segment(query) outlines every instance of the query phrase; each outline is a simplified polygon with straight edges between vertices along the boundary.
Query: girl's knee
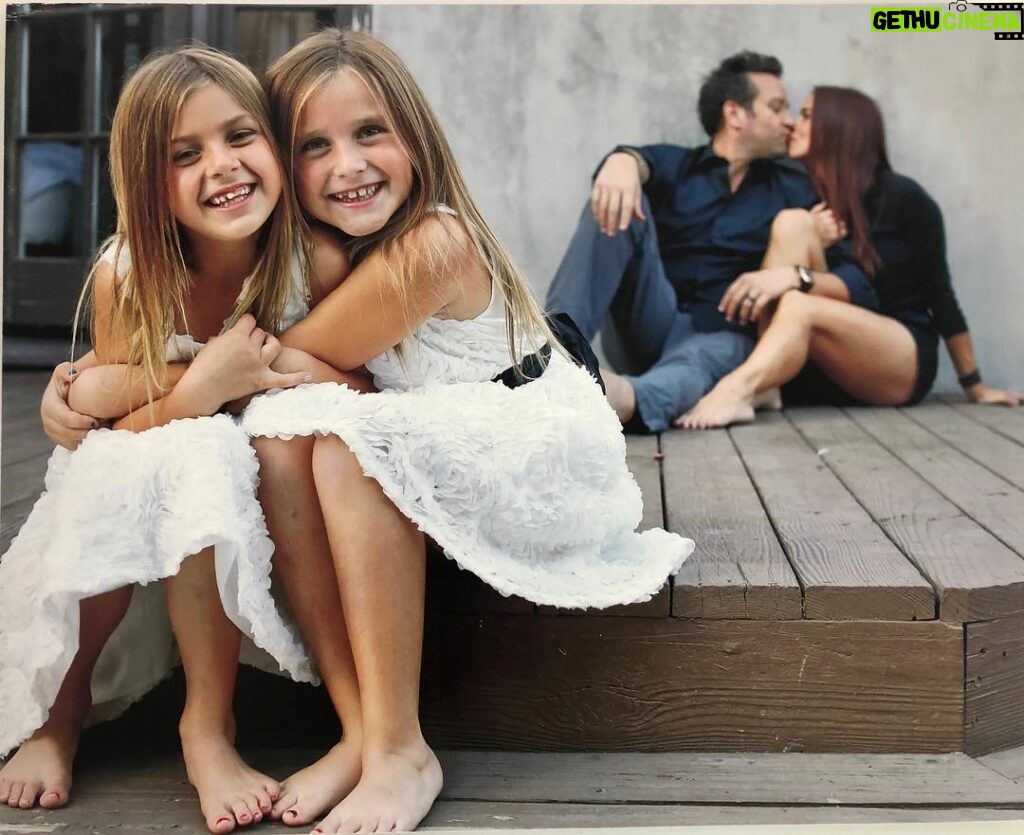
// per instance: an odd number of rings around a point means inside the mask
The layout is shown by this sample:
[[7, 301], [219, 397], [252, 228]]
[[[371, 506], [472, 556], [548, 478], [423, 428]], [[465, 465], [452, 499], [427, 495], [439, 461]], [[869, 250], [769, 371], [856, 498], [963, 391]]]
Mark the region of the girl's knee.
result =
[[312, 453], [312, 466], [314, 479], [318, 489], [355, 477], [363, 477], [363, 472], [358, 460], [347, 444], [335, 435], [315, 438]]
[[312, 452], [315, 439], [310, 436], [296, 436], [290, 439], [274, 437], [254, 437], [251, 442], [260, 462], [261, 466], [278, 464], [289, 466], [303, 460], [309, 461]]
[[801, 240], [808, 236], [816, 235], [814, 222], [810, 212], [804, 209], [785, 209], [776, 214], [771, 227], [771, 240], [776, 242], [783, 241]]

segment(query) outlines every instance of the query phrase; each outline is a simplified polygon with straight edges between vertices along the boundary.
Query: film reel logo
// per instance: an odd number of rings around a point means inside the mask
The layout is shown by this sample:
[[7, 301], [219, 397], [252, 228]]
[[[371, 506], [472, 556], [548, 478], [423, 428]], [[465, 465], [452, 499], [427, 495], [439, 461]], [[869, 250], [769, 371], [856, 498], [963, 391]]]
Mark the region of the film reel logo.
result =
[[[971, 5], [981, 9], [986, 12], [1007, 13], [1015, 13], [1018, 21], [1024, 21], [1024, 3], [1019, 2], [1015, 3], [971, 3]], [[994, 31], [994, 40], [1024, 40], [1024, 31]], [[949, 3], [947, 9], [965, 13], [968, 9], [968, 4], [962, 0]]]

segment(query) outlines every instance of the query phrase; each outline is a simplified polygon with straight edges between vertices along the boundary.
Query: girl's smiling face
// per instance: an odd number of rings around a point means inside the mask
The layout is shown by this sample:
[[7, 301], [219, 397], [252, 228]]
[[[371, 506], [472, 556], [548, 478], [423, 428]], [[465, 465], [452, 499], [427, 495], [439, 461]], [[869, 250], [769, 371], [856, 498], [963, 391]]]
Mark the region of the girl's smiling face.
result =
[[363, 236], [379, 231], [410, 197], [413, 181], [412, 166], [408, 155], [365, 82], [355, 72], [343, 70], [333, 76], [313, 93], [300, 113], [296, 138], [294, 166], [297, 194], [304, 209], [315, 218], [352, 236]]
[[207, 82], [187, 97], [175, 122], [170, 148], [169, 188], [172, 212], [179, 223], [194, 234], [210, 239], [237, 241], [257, 233], [272, 213], [282, 193], [283, 177], [267, 137], [262, 132], [256, 119], [219, 85]]

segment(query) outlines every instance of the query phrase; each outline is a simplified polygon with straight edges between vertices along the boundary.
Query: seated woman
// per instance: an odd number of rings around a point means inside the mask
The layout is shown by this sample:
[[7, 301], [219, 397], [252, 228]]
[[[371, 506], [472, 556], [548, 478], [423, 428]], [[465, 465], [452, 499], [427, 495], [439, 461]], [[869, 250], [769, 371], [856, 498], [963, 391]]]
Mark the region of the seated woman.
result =
[[830, 226], [844, 236], [848, 228], [854, 256], [873, 282], [880, 302], [880, 313], [799, 290], [810, 289], [794, 268], [793, 292], [783, 292], [774, 309], [756, 309], [757, 288], [743, 286], [743, 275], [723, 295], [722, 308], [728, 318], [759, 322], [761, 336], [749, 360], [728, 375], [675, 424], [687, 428], [712, 428], [752, 420], [757, 396], [797, 378], [797, 388], [782, 390], [788, 403], [795, 399], [839, 404], [910, 405], [921, 401], [934, 383], [938, 359], [938, 335], [942, 335], [967, 397], [974, 402], [1019, 406], [1022, 396], [985, 385], [976, 366], [971, 338], [953, 290], [946, 260], [942, 218], [938, 206], [916, 182], [892, 171], [886, 153], [882, 117], [875, 101], [854, 89], [818, 86], [805, 100], [789, 142], [789, 157], [805, 160], [814, 184], [826, 205], [816, 211], [788, 210], [776, 216], [766, 263], [780, 251], [803, 253], [802, 266], [813, 268], [823, 261], [822, 248], [832, 242], [824, 229]]

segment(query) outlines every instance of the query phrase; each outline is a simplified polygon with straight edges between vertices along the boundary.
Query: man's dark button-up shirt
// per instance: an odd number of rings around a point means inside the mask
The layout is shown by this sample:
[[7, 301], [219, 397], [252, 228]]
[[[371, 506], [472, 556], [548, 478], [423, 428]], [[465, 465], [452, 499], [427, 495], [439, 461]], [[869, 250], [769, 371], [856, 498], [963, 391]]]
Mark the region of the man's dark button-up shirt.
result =
[[[653, 210], [661, 255], [667, 277], [675, 287], [680, 309], [691, 312], [695, 328], [700, 331], [743, 330], [734, 323], [727, 323], [717, 307], [726, 289], [741, 273], [758, 270], [768, 244], [771, 224], [777, 212], [787, 208], [809, 208], [819, 200], [802, 165], [786, 160], [753, 160], [736, 193], [731, 192], [727, 161], [715, 154], [709, 145], [691, 149], [666, 144], [634, 147], [649, 164], [651, 175], [644, 188]], [[878, 302], [874, 290], [844, 243], [827, 251], [829, 269], [846, 283], [852, 303], [877, 310]]]

